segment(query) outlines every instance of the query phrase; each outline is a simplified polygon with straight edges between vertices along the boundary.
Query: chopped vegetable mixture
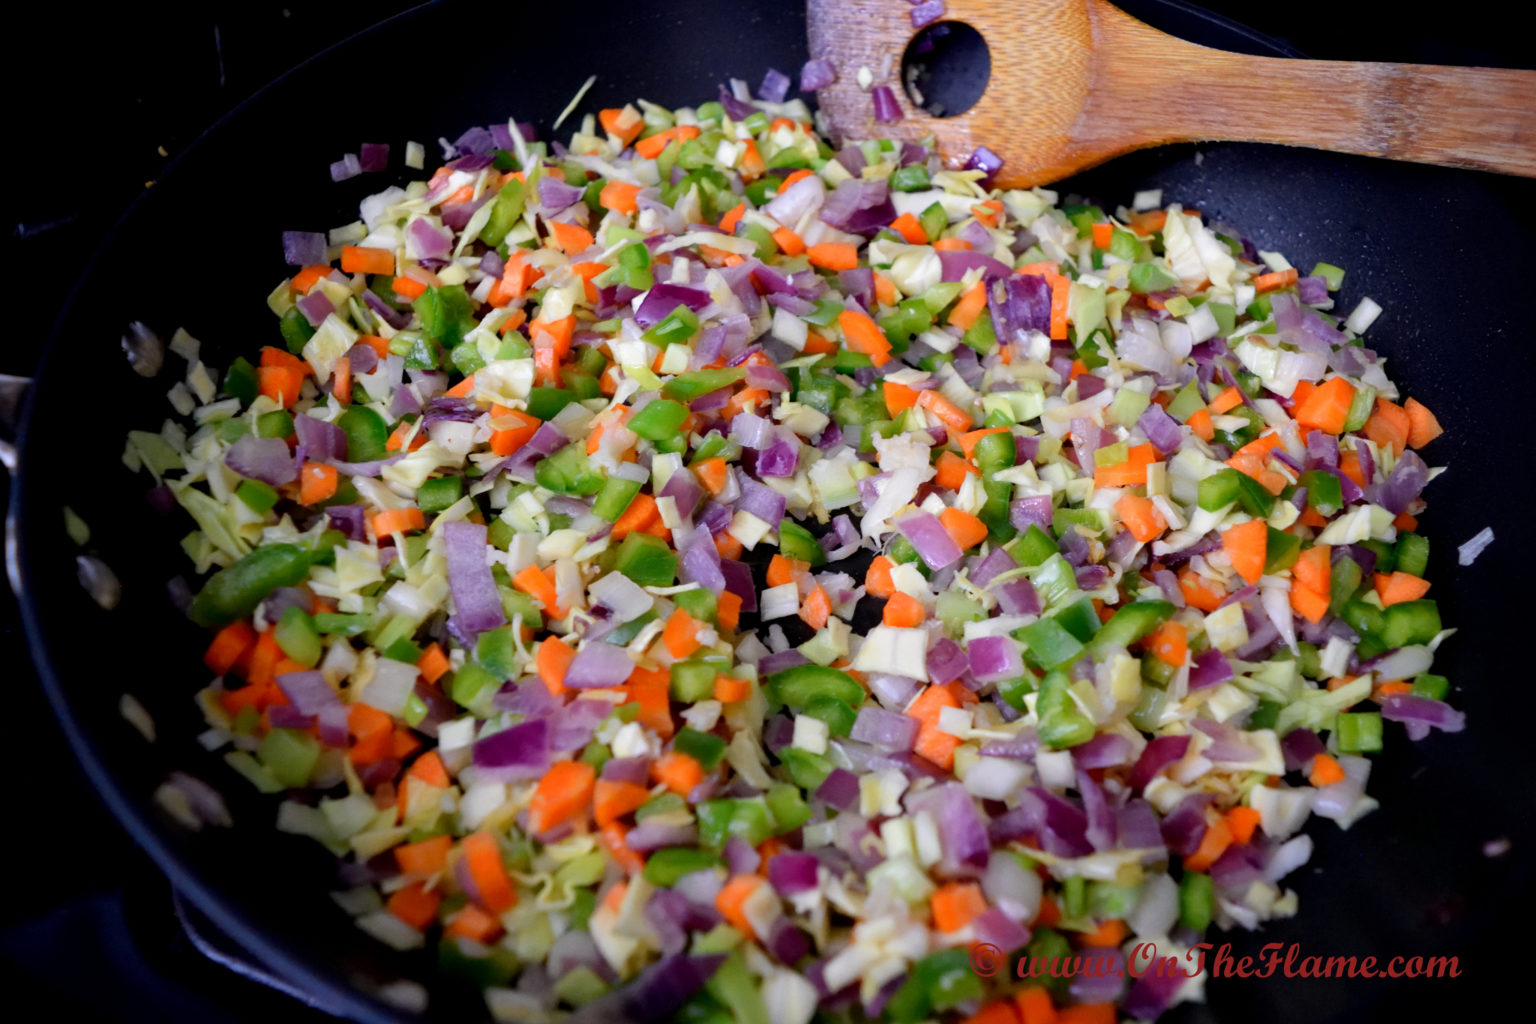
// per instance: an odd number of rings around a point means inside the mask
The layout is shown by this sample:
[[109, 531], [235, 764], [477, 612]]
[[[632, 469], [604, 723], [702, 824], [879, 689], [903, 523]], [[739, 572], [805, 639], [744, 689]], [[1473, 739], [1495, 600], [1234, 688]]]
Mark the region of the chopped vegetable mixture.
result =
[[[803, 102], [734, 95], [676, 111], [643, 102], [589, 116], [566, 145], [544, 145], [516, 122], [465, 133], [429, 178], [371, 195], [352, 225], [283, 237], [293, 273], [270, 294], [274, 343], [214, 374], [185, 334], [173, 346], [192, 366], [171, 397], [190, 424], [131, 434], [127, 451], [197, 523], [182, 546], [206, 581], [185, 611], [209, 630], [206, 744], [278, 804], [278, 827], [314, 838], [344, 860], [336, 899], [366, 932], [399, 949], [434, 947], [446, 976], [479, 986], [496, 1018], [739, 1022], [1143, 1020], [1201, 992], [1198, 977], [982, 978], [967, 962], [973, 942], [1037, 956], [1095, 955], [1120, 970], [1138, 940], [1176, 956], [1211, 926], [1249, 928], [1297, 909], [1283, 878], [1308, 860], [1310, 814], [1347, 826], [1369, 810], [1370, 759], [1400, 722], [1411, 739], [1464, 725], [1431, 661], [1446, 631], [1426, 580], [1430, 543], [1417, 529], [1436, 417], [1396, 388], [1361, 337], [1380, 308], [1367, 299], [1345, 320], [1332, 310], [1345, 271], [1322, 263], [1306, 275], [1192, 211], [1142, 193], [1132, 210], [1063, 203], [1051, 190], [988, 191], [988, 166], [948, 171], [926, 146], [880, 140], [829, 147]], [[365, 147], [360, 172], [387, 166], [384, 147]]]

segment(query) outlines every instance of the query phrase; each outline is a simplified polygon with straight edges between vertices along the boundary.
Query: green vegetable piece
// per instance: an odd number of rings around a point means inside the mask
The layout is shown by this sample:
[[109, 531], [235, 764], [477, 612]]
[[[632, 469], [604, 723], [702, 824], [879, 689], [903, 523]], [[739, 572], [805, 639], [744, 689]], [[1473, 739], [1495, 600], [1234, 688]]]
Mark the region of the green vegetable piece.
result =
[[475, 659], [488, 672], [502, 680], [507, 680], [514, 674], [516, 663], [516, 647], [510, 626], [486, 631], [480, 634], [476, 643]]
[[250, 614], [267, 595], [279, 587], [297, 585], [307, 577], [310, 561], [308, 553], [300, 546], [288, 544], [272, 544], [257, 549], [210, 577], [192, 603], [188, 613], [195, 623], [208, 627], [219, 627]]
[[1101, 649], [1111, 646], [1126, 647], [1153, 632], [1177, 610], [1167, 601], [1154, 600], [1133, 602], [1120, 607], [1100, 629], [1093, 642], [1094, 647]]
[[280, 319], [279, 328], [288, 352], [297, 355], [301, 353], [306, 343], [312, 338], [317, 330], [308, 323], [307, 317], [295, 306], [286, 311]]
[[806, 791], [813, 791], [819, 787], [833, 769], [831, 762], [825, 757], [794, 747], [789, 747], [780, 751], [778, 756], [795, 784]]
[[1143, 295], [1166, 290], [1176, 287], [1179, 281], [1167, 270], [1157, 263], [1135, 263], [1129, 271], [1128, 280], [1130, 291], [1134, 294]]
[[930, 187], [930, 180], [926, 168], [920, 164], [897, 168], [892, 174], [889, 180], [889, 186], [892, 190], [904, 192], [924, 191]]
[[810, 532], [793, 520], [787, 517], [781, 521], [779, 528], [779, 549], [786, 558], [807, 562], [814, 567], [824, 565], [826, 561], [826, 554], [820, 543]]
[[430, 287], [413, 301], [413, 308], [427, 337], [450, 349], [459, 345], [475, 323], [473, 302], [462, 285]]
[[1039, 733], [1041, 742], [1051, 749], [1066, 749], [1090, 740], [1095, 732], [1094, 723], [1079, 710], [1070, 692], [1070, 680], [1064, 672], [1056, 670], [1047, 673], [1042, 681], [1036, 707], [1040, 720]]
[[246, 478], [236, 487], [236, 496], [255, 512], [265, 514], [273, 508], [279, 499], [279, 494], [274, 488], [264, 482]]
[[524, 213], [526, 198], [526, 187], [522, 181], [512, 178], [503, 185], [494, 200], [490, 217], [479, 233], [479, 239], [492, 247], [500, 246], [509, 232], [518, 222]]
[[1279, 713], [1284, 706], [1278, 702], [1266, 699], [1260, 701], [1250, 716], [1247, 725], [1248, 729], [1272, 729], [1277, 725]]
[[768, 692], [773, 700], [793, 708], [807, 708], [817, 697], [831, 697], [852, 706], [862, 704], [865, 694], [863, 687], [845, 672], [828, 667], [811, 664], [793, 667], [771, 675], [768, 680]]
[[255, 432], [256, 436], [262, 438], [284, 439], [293, 434], [294, 426], [292, 417], [286, 410], [276, 410], [257, 417]]
[[1395, 570], [1422, 578], [1426, 575], [1429, 555], [1429, 542], [1427, 538], [1414, 532], [1404, 532], [1399, 535], [1394, 551]]
[[1091, 641], [1097, 633], [1102, 624], [1095, 610], [1091, 599], [1084, 596], [1059, 610], [1054, 617], [1056, 622], [1077, 639], [1084, 643]]
[[1301, 550], [1301, 539], [1293, 534], [1267, 527], [1266, 563], [1263, 572], [1267, 574], [1273, 574], [1290, 568], [1296, 562]]
[[381, 415], [370, 408], [354, 405], [342, 414], [335, 423], [347, 434], [347, 460], [353, 462], [364, 462], [382, 459], [387, 456], [386, 444], [389, 436], [389, 427]]
[[1202, 933], [1211, 923], [1214, 904], [1214, 884], [1209, 874], [1196, 872], [1186, 872], [1181, 879], [1179, 889], [1179, 902], [1180, 922], [1184, 927]]
[[971, 966], [967, 950], [956, 948], [930, 954], [915, 965], [900, 988], [892, 995], [885, 1008], [885, 1018], [895, 1024], [916, 1024], [934, 1015], [935, 1011], [951, 1008], [968, 1000], [981, 1000], [983, 993], [982, 980]]
[[1442, 626], [1437, 604], [1434, 600], [1423, 599], [1395, 604], [1385, 610], [1380, 639], [1389, 649], [1410, 645], [1427, 644], [1441, 631]]
[[305, 786], [319, 758], [321, 750], [319, 741], [305, 733], [290, 729], [270, 729], [256, 753], [261, 763], [283, 787], [292, 789]]
[[1358, 431], [1364, 428], [1375, 407], [1376, 392], [1374, 388], [1368, 385], [1361, 385], [1355, 391], [1350, 408], [1346, 416], [1344, 428], [1346, 432]]
[[603, 473], [592, 465], [586, 451], [585, 441], [575, 441], [539, 462], [534, 470], [535, 480], [541, 486], [556, 493], [577, 496], [595, 494], [602, 488], [604, 481]]
[[1053, 538], [1037, 524], [1031, 524], [1022, 536], [1009, 545], [1009, 551], [1021, 566], [1032, 567], [1043, 563], [1051, 556], [1060, 552], [1059, 546]]
[[665, 792], [649, 800], [636, 810], [635, 817], [637, 822], [642, 822], [651, 816], [672, 813], [687, 809], [687, 803], [681, 795], [670, 792]]
[[634, 434], [652, 441], [659, 441], [677, 436], [689, 413], [685, 406], [669, 399], [662, 398], [651, 401], [630, 419], [627, 426]]
[[1017, 459], [1017, 445], [1011, 432], [1001, 432], [984, 436], [975, 445], [973, 453], [976, 462], [984, 475], [1013, 467]]
[[1299, 479], [1299, 486], [1306, 488], [1307, 506], [1325, 517], [1331, 517], [1343, 508], [1342, 487], [1338, 478], [1331, 472], [1324, 470], [1309, 470], [1302, 473]]
[[656, 886], [671, 887], [681, 878], [688, 874], [724, 865], [719, 856], [702, 849], [683, 847], [667, 847], [655, 851], [648, 859], [642, 873], [645, 880]]
[[365, 615], [355, 614], [326, 613], [322, 612], [313, 616], [314, 625], [318, 632], [325, 635], [357, 636], [367, 630], [370, 619]]
[[242, 406], [248, 406], [255, 400], [259, 389], [257, 373], [255, 368], [245, 357], [237, 357], [232, 363], [224, 378], [223, 392], [238, 399]]
[[274, 630], [274, 638], [284, 653], [291, 659], [311, 668], [319, 663], [322, 653], [321, 638], [311, 617], [304, 609], [295, 606], [286, 609]]
[[527, 413], [545, 421], [551, 419], [572, 402], [576, 400], [575, 395], [570, 391], [562, 388], [544, 387], [532, 387], [527, 402]]
[[685, 726], [673, 739], [674, 750], [692, 757], [696, 760], [707, 770], [713, 770], [724, 757], [726, 750], [726, 742], [718, 736], [693, 729]]
[[1345, 273], [1344, 269], [1325, 262], [1317, 262], [1310, 272], [1309, 276], [1322, 276], [1329, 291], [1337, 291], [1341, 288]]
[[715, 851], [721, 851], [731, 837], [739, 837], [755, 848], [773, 835], [773, 828], [765, 801], [760, 798], [750, 799], [720, 799], [703, 801], [697, 807], [701, 847]]
[[614, 568], [641, 586], [671, 586], [676, 578], [677, 556], [665, 541], [649, 534], [630, 532], [621, 543], [614, 560]]
[[746, 370], [739, 368], [706, 369], [679, 374], [664, 384], [661, 390], [664, 397], [686, 403], [731, 385], [744, 378]]
[[830, 733], [834, 736], [847, 737], [857, 717], [857, 712], [853, 706], [834, 697], [823, 696], [812, 699], [803, 711], [807, 716], [821, 720], [828, 725]]
[[1428, 673], [1423, 673], [1415, 677], [1412, 686], [1412, 695], [1438, 700], [1445, 700], [1449, 690], [1449, 681], [1445, 676]]
[[644, 332], [644, 338], [661, 346], [676, 343], [685, 343], [697, 333], [699, 325], [697, 316], [684, 305], [679, 305], [660, 321]]
[[466, 662], [464, 666], [454, 672], [448, 687], [448, 694], [454, 701], [479, 717], [487, 717], [491, 712], [491, 701], [500, 688], [503, 681], [473, 662]]
[[629, 506], [640, 491], [643, 484], [639, 481], [631, 480], [615, 476], [609, 476], [603, 481], [603, 486], [593, 504], [593, 513], [610, 522], [615, 522]]
[[1330, 573], [1330, 611], [1338, 616], [1344, 607], [1353, 597], [1359, 589], [1363, 581], [1363, 573], [1359, 564], [1349, 557], [1345, 556], [1333, 564]]
[[435, 478], [424, 481], [417, 491], [417, 504], [425, 514], [435, 514], [443, 511], [462, 498], [464, 491], [464, 477], [455, 475]]
[[1334, 730], [1339, 749], [1342, 753], [1357, 754], [1378, 752], [1383, 748], [1382, 718], [1379, 712], [1340, 712], [1336, 715]]
[[800, 827], [810, 820], [811, 809], [798, 786], [785, 783], [776, 783], [769, 790], [765, 797], [768, 808], [774, 824], [775, 834], [781, 835]]
[[1055, 618], [1042, 618], [1031, 624], [1014, 631], [1014, 636], [1024, 644], [1024, 657], [1030, 664], [1047, 669], [1053, 669], [1071, 662], [1084, 653], [1084, 645]]

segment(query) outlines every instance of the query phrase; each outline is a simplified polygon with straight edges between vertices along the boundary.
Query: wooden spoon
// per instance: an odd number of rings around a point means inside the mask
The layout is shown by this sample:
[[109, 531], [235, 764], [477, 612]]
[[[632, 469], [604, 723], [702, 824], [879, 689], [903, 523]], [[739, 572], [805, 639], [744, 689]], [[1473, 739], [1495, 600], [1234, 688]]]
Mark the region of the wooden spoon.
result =
[[[913, 106], [900, 81], [902, 55], [915, 34], [908, 4], [894, 0], [808, 0], [810, 56], [831, 60], [839, 78], [817, 96], [834, 135], [847, 138], [889, 137], [914, 140], [932, 133], [947, 164], [961, 167], [978, 145], [985, 145], [1005, 160], [994, 182], [1001, 187], [1026, 187], [1053, 181], [1133, 150], [1172, 142], [1222, 140], [1279, 143], [1536, 177], [1536, 71], [1268, 58], [1236, 54], [1191, 44], [1153, 29], [1102, 0], [948, 0], [945, 20], [965, 22], [980, 32], [991, 52], [991, 77], [978, 103], [958, 116], [938, 119]], [[872, 97], [856, 81], [861, 67], [892, 88], [904, 116], [899, 122], [875, 124]]]

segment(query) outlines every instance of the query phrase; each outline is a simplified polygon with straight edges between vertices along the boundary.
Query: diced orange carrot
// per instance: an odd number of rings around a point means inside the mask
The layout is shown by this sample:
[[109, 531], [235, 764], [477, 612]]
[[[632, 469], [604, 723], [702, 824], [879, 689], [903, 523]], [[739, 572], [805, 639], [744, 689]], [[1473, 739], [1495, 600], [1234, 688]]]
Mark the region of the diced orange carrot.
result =
[[1414, 449], [1421, 448], [1443, 433], [1443, 429], [1432, 412], [1414, 398], [1408, 398], [1403, 407], [1410, 420], [1408, 446]]
[[528, 594], [541, 603], [550, 616], [555, 619], [564, 618], [566, 610], [558, 606], [558, 596], [553, 582], [535, 565], [529, 565], [517, 573], [512, 580], [514, 586]]
[[1057, 1024], [1057, 1014], [1048, 991], [1041, 985], [1032, 985], [1020, 991], [1015, 997], [1015, 1005], [1018, 1010], [1021, 1024]]
[[691, 756], [673, 750], [652, 763], [651, 775], [654, 780], [664, 785], [670, 790], [685, 797], [704, 780], [704, 771], [701, 764]]
[[1262, 520], [1251, 520], [1221, 532], [1222, 546], [1228, 555], [1234, 568], [1248, 584], [1257, 584], [1263, 573], [1267, 550], [1267, 524]]
[[1242, 394], [1236, 386], [1229, 386], [1208, 403], [1208, 408], [1211, 413], [1218, 414], [1223, 414], [1235, 408], [1242, 403]]
[[917, 719], [921, 724], [914, 752], [947, 771], [953, 766], [955, 749], [960, 743], [958, 738], [942, 731], [938, 727], [940, 713], [944, 707], [959, 707], [959, 702], [949, 690], [941, 686], [930, 685], [906, 710], [907, 716]]
[[988, 907], [979, 885], [973, 882], [948, 882], [934, 892], [930, 899], [930, 905], [935, 928], [941, 932], [955, 932], [966, 926]]
[[1168, 620], [1146, 639], [1146, 648], [1164, 663], [1177, 668], [1183, 665], [1188, 655], [1187, 629], [1183, 624], [1175, 620]]
[[641, 187], [614, 179], [608, 181], [599, 192], [599, 204], [602, 208], [625, 214], [635, 214], [638, 209], [636, 197]]
[[1282, 288], [1288, 287], [1296, 284], [1298, 280], [1298, 272], [1294, 267], [1290, 269], [1262, 274], [1254, 278], [1252, 282], [1258, 294], [1262, 294]]
[[1318, 429], [1333, 435], [1342, 434], [1355, 393], [1354, 387], [1342, 377], [1332, 377], [1316, 387], [1305, 399], [1293, 409], [1292, 416], [1302, 429]]
[[393, 892], [385, 905], [390, 913], [418, 931], [426, 929], [435, 919], [442, 900], [442, 893], [438, 889], [427, 890], [423, 882], [417, 882]]
[[962, 296], [951, 309], [947, 319], [949, 323], [963, 331], [971, 328], [987, 305], [987, 290], [985, 284], [979, 281]]
[[1412, 427], [1411, 419], [1405, 409], [1384, 398], [1377, 397], [1375, 410], [1364, 426], [1363, 434], [1382, 448], [1390, 448], [1398, 457], [1407, 449]]
[[345, 245], [342, 249], [340, 262], [342, 271], [346, 273], [360, 273], [378, 275], [393, 275], [396, 268], [395, 255], [391, 250]]
[[1310, 623], [1318, 623], [1329, 610], [1329, 598], [1326, 594], [1314, 590], [1297, 582], [1293, 582], [1289, 602], [1292, 609]]
[[650, 792], [647, 787], [630, 782], [600, 779], [595, 782], [593, 794], [593, 810], [595, 823], [600, 827], [615, 821], [640, 807], [650, 799]]
[[734, 234], [735, 231], [746, 211], [746, 202], [742, 201], [722, 215], [718, 223], [718, 227], [727, 234]]
[[262, 366], [257, 369], [260, 394], [272, 399], [284, 408], [291, 408], [298, 400], [305, 376], [302, 371], [290, 367], [270, 366]]
[[327, 264], [305, 266], [291, 280], [289, 286], [290, 290], [302, 294], [307, 294], [320, 279], [327, 277], [333, 269]]
[[867, 570], [865, 584], [867, 593], [872, 596], [890, 598], [896, 591], [891, 574], [894, 564], [887, 556], [880, 555], [875, 557]]
[[697, 637], [698, 623], [682, 608], [678, 606], [668, 620], [662, 635], [663, 644], [674, 659], [685, 659], [700, 647], [700, 643]]
[[610, 108], [600, 111], [599, 120], [605, 132], [617, 138], [623, 146], [629, 146], [645, 127], [645, 120], [634, 110], [626, 117], [625, 108]]
[[559, 637], [549, 636], [544, 639], [539, 646], [536, 656], [536, 669], [540, 679], [551, 693], [558, 696], [566, 692], [563, 680], [568, 669], [575, 656], [574, 650]]
[[807, 248], [800, 236], [787, 227], [780, 227], [772, 232], [771, 235], [775, 243], [786, 256], [797, 256], [806, 252]]
[[534, 833], [544, 832], [583, 814], [592, 803], [595, 784], [595, 770], [592, 765], [579, 761], [557, 762], [540, 780], [531, 799], [529, 809], [529, 826]]
[[654, 496], [641, 492], [634, 497], [614, 525], [611, 535], [615, 541], [621, 540], [631, 532], [650, 532], [651, 525], [660, 523], [660, 514]]
[[300, 474], [301, 485], [300, 494], [300, 502], [305, 505], [316, 505], [333, 497], [337, 492], [339, 481], [339, 474], [335, 466], [310, 462], [306, 462]]
[[717, 674], [715, 681], [713, 694], [715, 699], [723, 703], [733, 703], [745, 700], [751, 695], [751, 685], [745, 680], [722, 674]]
[[750, 874], [733, 876], [721, 889], [715, 899], [716, 908], [730, 925], [749, 937], [753, 936], [753, 929], [745, 913], [745, 904], [765, 881], [762, 877]]
[[461, 840], [460, 849], [476, 891], [476, 902], [485, 910], [498, 915], [516, 906], [517, 894], [511, 883], [499, 846], [493, 836], [485, 832], [476, 832]]
[[1290, 571], [1295, 582], [1318, 593], [1325, 594], [1329, 592], [1331, 577], [1331, 548], [1326, 545], [1317, 545], [1302, 552]]
[[958, 435], [971, 431], [973, 416], [962, 409], [937, 389], [920, 391], [917, 400], [917, 405], [940, 420], [949, 432]]
[[1342, 781], [1346, 778], [1346, 773], [1337, 760], [1325, 753], [1319, 753], [1314, 756], [1309, 775], [1309, 781], [1313, 787], [1321, 787]]
[[467, 904], [452, 915], [447, 924], [445, 931], [448, 935], [467, 939], [484, 944], [489, 944], [497, 940], [504, 930], [499, 918], [484, 911], [472, 904]]
[[635, 721], [664, 739], [671, 738], [675, 728], [670, 709], [670, 673], [664, 669], [647, 670], [635, 669], [623, 688], [629, 702], [639, 705], [640, 711]]
[[968, 475], [980, 475], [979, 468], [951, 451], [946, 450], [941, 452], [935, 466], [936, 473], [934, 481], [939, 487], [954, 491], [959, 491]]
[[414, 843], [394, 847], [394, 857], [399, 868], [404, 874], [434, 875], [446, 867], [448, 855], [452, 844], [452, 838], [447, 835], [441, 835]]
[[1147, 467], [1158, 461], [1156, 451], [1151, 443], [1129, 446], [1127, 460], [1109, 465], [1095, 467], [1094, 476], [1095, 487], [1128, 487], [1145, 485], [1146, 481]]
[[906, 242], [913, 245], [926, 245], [928, 240], [926, 233], [921, 223], [916, 216], [910, 213], [904, 213], [890, 224], [890, 228], [903, 237]]
[[1108, 249], [1113, 237], [1114, 224], [1107, 222], [1094, 223], [1091, 227], [1093, 247], [1097, 249]]
[[557, 221], [546, 221], [556, 246], [569, 256], [574, 256], [585, 251], [594, 244], [594, 238], [590, 231], [578, 225]]
[[447, 788], [452, 784], [440, 755], [435, 751], [430, 751], [416, 759], [408, 773], [409, 777], [419, 780], [437, 788]]
[[1216, 817], [1208, 826], [1196, 851], [1183, 859], [1184, 870], [1204, 872], [1221, 856], [1232, 842], [1232, 834], [1225, 817]]
[[1197, 436], [1208, 442], [1214, 439], [1214, 427], [1210, 410], [1203, 408], [1193, 413], [1186, 422]]
[[1377, 573], [1374, 577], [1374, 585], [1383, 606], [1388, 607], [1398, 603], [1417, 600], [1423, 597], [1430, 588], [1430, 581], [1397, 570], [1389, 575]]
[[425, 529], [425, 518], [420, 508], [406, 508], [385, 510], [375, 514], [370, 521], [376, 537], [381, 538], [398, 533], [403, 533]]
[[724, 591], [717, 595], [717, 618], [719, 626], [726, 630], [734, 630], [738, 627], [740, 614], [743, 604], [741, 596], [729, 591]]
[[224, 627], [217, 633], [204, 654], [205, 665], [212, 671], [221, 675], [229, 672], [257, 645], [257, 635], [249, 623], [241, 618]]
[[919, 394], [917, 390], [895, 382], [886, 381], [882, 383], [882, 392], [887, 410], [892, 417], [916, 404]]
[[839, 314], [838, 323], [849, 349], [869, 356], [874, 366], [880, 367], [890, 360], [891, 345], [875, 322], [866, 314], [855, 310], [844, 310]]
[[887, 600], [882, 618], [883, 625], [898, 627], [917, 627], [926, 616], [926, 610], [921, 602], [907, 593], [898, 591]]
[[962, 550], [967, 550], [980, 544], [987, 538], [989, 532], [987, 525], [976, 516], [959, 508], [949, 507], [943, 510], [939, 517], [946, 531]]
[[938, 251], [968, 251], [973, 248], [970, 242], [957, 237], [944, 237], [933, 242], [933, 248]]
[[1080, 938], [1082, 945], [1093, 948], [1116, 947], [1123, 943], [1128, 933], [1127, 927], [1124, 921], [1112, 918], [1102, 922], [1092, 931], [1083, 933]]
[[1004, 999], [987, 1004], [974, 1014], [964, 1020], [961, 1024], [1019, 1024], [1018, 1014], [1012, 1002]]
[[829, 242], [809, 246], [806, 255], [811, 265], [834, 271], [852, 270], [858, 266], [858, 248], [851, 243]]
[[799, 617], [813, 629], [820, 630], [825, 627], [831, 613], [830, 598], [825, 588], [818, 583], [804, 599], [799, 610]]
[[1116, 1024], [1117, 1014], [1116, 1004], [1111, 1002], [1081, 1003], [1061, 1008], [1056, 1015], [1057, 1024]]
[[1115, 512], [1138, 542], [1148, 543], [1163, 533], [1168, 523], [1150, 499], [1126, 491], [1116, 503]]
[[1230, 809], [1226, 815], [1226, 820], [1234, 841], [1239, 844], [1244, 844], [1250, 841], [1261, 819], [1260, 813], [1253, 808], [1245, 805], [1238, 805]]

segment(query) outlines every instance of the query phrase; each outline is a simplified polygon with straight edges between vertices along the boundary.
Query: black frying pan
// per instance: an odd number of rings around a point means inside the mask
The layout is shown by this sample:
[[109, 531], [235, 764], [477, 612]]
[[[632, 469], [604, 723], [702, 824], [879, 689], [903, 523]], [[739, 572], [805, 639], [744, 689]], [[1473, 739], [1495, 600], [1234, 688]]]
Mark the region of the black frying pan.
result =
[[[140, 498], [146, 483], [120, 466], [122, 432], [160, 422], [169, 378], [146, 381], [130, 372], [116, 345], [125, 320], [141, 319], [167, 334], [180, 324], [202, 340], [208, 362], [219, 367], [275, 337], [262, 297], [282, 272], [275, 234], [284, 228], [319, 229], [349, 220], [358, 199], [386, 183], [374, 176], [332, 186], [325, 165], [362, 141], [425, 142], [515, 114], [546, 126], [591, 71], [601, 76], [582, 111], [642, 96], [672, 105], [701, 101], [731, 74], [755, 82], [770, 63], [792, 72], [804, 58], [804, 14], [793, 4], [745, 9], [697, 0], [645, 7], [595, 0], [575, 15], [550, 4], [499, 6], [486, 13], [451, 2], [407, 13], [321, 55], [243, 105], [175, 163], [129, 212], [103, 247], [59, 320], [26, 412], [13, 510], [24, 623], [42, 681], [81, 764], [116, 816], [192, 904], [232, 938], [333, 1011], [369, 1023], [401, 1016], [366, 994], [393, 977], [432, 978], [428, 957], [395, 955], [358, 933], [326, 897], [334, 862], [318, 845], [271, 830], [275, 808], [191, 742], [202, 724], [189, 695], [206, 680], [198, 656], [206, 637], [170, 609], [162, 585], [187, 566], [176, 544], [186, 522], [159, 518]], [[1437, 412], [1448, 431], [1429, 456], [1452, 471], [1430, 489], [1431, 576], [1447, 622], [1462, 628], [1441, 659], [1470, 729], [1410, 745], [1395, 728], [1370, 787], [1384, 806], [1345, 834], [1318, 821], [1315, 865], [1289, 880], [1302, 896], [1301, 917], [1269, 925], [1262, 935], [1226, 934], [1241, 954], [1278, 940], [1324, 955], [1462, 954], [1498, 923], [1522, 920], [1513, 902], [1528, 892], [1536, 830], [1526, 726], [1536, 709], [1523, 661], [1532, 632], [1521, 596], [1529, 575], [1526, 393], [1536, 364], [1527, 349], [1530, 185], [1485, 175], [1259, 146], [1228, 145], [1141, 152], [1062, 184], [1061, 189], [1121, 203], [1146, 186], [1246, 230], [1260, 247], [1279, 249], [1304, 266], [1323, 258], [1348, 268], [1344, 302], [1369, 294], [1388, 307], [1371, 341], [1391, 358], [1389, 373]], [[1181, 1020], [1321, 1021], [1437, 1005], [1474, 1007], [1503, 980], [1464, 955], [1462, 980], [1439, 982], [1252, 980], [1209, 984], [1210, 1007], [1178, 1010]], [[189, 770], [227, 789], [237, 828], [189, 834], [168, 822], [149, 795], [171, 769]], [[408, 61], [418, 53], [432, 84], [376, 102], [347, 103], [341, 118], [304, 114], [353, 67]], [[1280, 55], [1275, 43], [1168, 0], [1139, 0], [1124, 7], [1158, 27], [1208, 45]], [[123, 601], [110, 614], [93, 605], [75, 581], [75, 549], [63, 531], [61, 505], [77, 509], [92, 526], [91, 547], [122, 579]], [[217, 268], [198, 258], [208, 224], [246, 218], [248, 244], [223, 249]], [[117, 714], [123, 690], [133, 691], [158, 720], [161, 741], [149, 747]], [[478, 998], [435, 989], [430, 1017], [484, 1018]], [[1499, 540], [1471, 569], [1456, 568], [1454, 547], [1489, 525]], [[558, 41], [563, 51], [615, 56], [547, 63], [538, 56]], [[1485, 857], [1482, 844], [1503, 837], [1512, 843], [1504, 857]], [[504, 24], [504, 51], [473, 25]]]

